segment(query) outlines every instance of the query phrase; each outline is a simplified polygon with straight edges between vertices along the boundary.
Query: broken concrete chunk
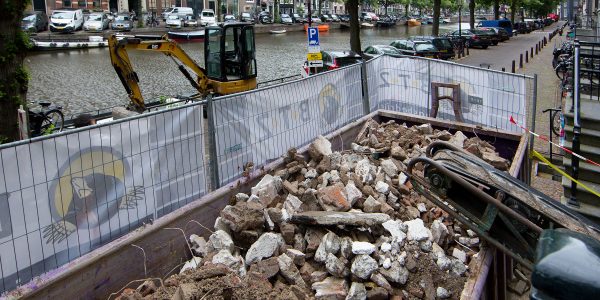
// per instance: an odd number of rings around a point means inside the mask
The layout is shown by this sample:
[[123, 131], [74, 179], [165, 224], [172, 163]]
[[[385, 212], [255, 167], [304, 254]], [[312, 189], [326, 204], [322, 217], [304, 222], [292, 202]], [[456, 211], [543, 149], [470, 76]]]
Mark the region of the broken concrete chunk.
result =
[[369, 278], [374, 271], [378, 269], [378, 264], [376, 260], [372, 258], [368, 255], [358, 255], [353, 259], [351, 269], [352, 274], [360, 278], [365, 279]]
[[263, 275], [268, 279], [278, 274], [280, 270], [279, 267], [278, 258], [276, 257], [272, 257], [270, 258], [261, 260], [254, 264], [252, 264], [249, 271], [251, 272], [255, 272], [259, 273]]
[[401, 242], [406, 238], [406, 234], [405, 233], [408, 229], [408, 227], [400, 221], [398, 220], [389, 220], [382, 224], [383, 228], [389, 232], [392, 236], [393, 237], [397, 238], [398, 241]]
[[450, 143], [451, 143], [462, 149], [464, 146], [465, 140], [468, 138], [460, 131], [456, 131], [453, 137], [450, 139]]
[[361, 190], [357, 188], [352, 180], [351, 179], [345, 187], [345, 190], [347, 198], [347, 200], [350, 202], [350, 206], [353, 206], [356, 202], [357, 200], [361, 198], [363, 194]]
[[497, 154], [494, 152], [483, 152], [482, 155], [482, 159], [497, 169], [500, 170], [504, 171], [509, 169], [510, 165], [509, 161], [501, 157]]
[[451, 297], [451, 293], [449, 291], [442, 287], [437, 287], [436, 291], [436, 295], [438, 299], [446, 299]]
[[327, 226], [332, 225], [341, 225], [358, 226], [371, 227], [385, 222], [390, 220], [390, 216], [386, 214], [378, 213], [343, 212], [310, 211], [312, 212], [304, 212], [293, 215], [289, 222], [297, 224], [319, 225], [323, 225]]
[[270, 257], [274, 255], [279, 248], [284, 242], [281, 234], [270, 232], [268, 232], [261, 235], [256, 242], [252, 244], [246, 254], [246, 264], [250, 265], [255, 262], [260, 261], [261, 259]]
[[382, 275], [378, 272], [373, 272], [370, 277], [371, 282], [372, 281], [380, 287], [384, 289], [384, 291], [391, 291], [393, 290], [391, 286], [384, 276]]
[[308, 151], [309, 155], [313, 160], [319, 161], [325, 156], [332, 154], [332, 152], [331, 143], [324, 137], [320, 135], [310, 144]]
[[445, 271], [450, 270], [452, 266], [452, 260], [447, 257], [446, 255], [442, 254], [437, 256], [437, 260], [436, 263], [440, 270]]
[[209, 249], [214, 249], [215, 251], [219, 251], [223, 249], [225, 249], [232, 253], [235, 251], [235, 245], [229, 234], [224, 231], [220, 230], [218, 230], [209, 236]]
[[313, 283], [311, 287], [315, 292], [315, 297], [318, 299], [338, 299], [343, 300], [347, 296], [348, 290], [348, 285], [345, 279], [332, 277], [329, 277], [322, 281]]
[[283, 209], [285, 209], [290, 216], [297, 212], [300, 212], [301, 210], [300, 208], [303, 203], [299, 198], [289, 193], [283, 205]]
[[292, 259], [295, 265], [300, 266], [304, 265], [306, 255], [302, 252], [298, 250], [294, 249], [287, 249], [286, 251], [286, 255]]
[[423, 213], [427, 211], [427, 209], [424, 203], [418, 203], [417, 206], [418, 211], [421, 213]]
[[419, 132], [419, 133], [427, 135], [429, 135], [433, 134], [433, 129], [431, 125], [432, 124], [427, 123], [425, 124], [423, 124], [416, 127]]
[[364, 201], [363, 206], [363, 211], [367, 213], [377, 213], [381, 212], [381, 209], [382, 203], [378, 201], [371, 196], [370, 196]]
[[408, 226], [407, 236], [408, 240], [421, 241], [431, 238], [431, 234], [428, 228], [425, 227], [422, 220], [418, 218], [416, 219], [404, 222], [404, 224]]
[[306, 286], [305, 282], [301, 276], [299, 271], [295, 264], [293, 263], [292, 259], [285, 254], [283, 254], [278, 257], [278, 261], [280, 272], [287, 281], [291, 284], [302, 286]]
[[451, 272], [456, 275], [461, 276], [466, 272], [467, 268], [464, 263], [457, 259], [453, 259], [452, 262], [451, 268]]
[[444, 242], [449, 232], [447, 228], [443, 223], [438, 220], [434, 220], [431, 226], [432, 241], [438, 244], [439, 245], [443, 245]]
[[365, 158], [357, 163], [355, 168], [354, 171], [357, 176], [361, 179], [364, 184], [373, 180], [372, 167], [372, 166], [368, 159]]
[[254, 202], [240, 202], [233, 206], [228, 205], [221, 211], [220, 215], [223, 221], [230, 227], [233, 232], [239, 232], [250, 229], [262, 228], [264, 221], [264, 214], [263, 210], [264, 208], [261, 204]]
[[379, 271], [388, 281], [396, 283], [403, 285], [406, 283], [409, 277], [409, 273], [408, 269], [402, 266], [401, 266], [399, 262], [395, 261], [396, 262], [392, 262], [391, 267], [388, 269], [380, 269]]
[[376, 251], [376, 246], [368, 242], [352, 242], [352, 253], [356, 255], [364, 254], [369, 255]]
[[389, 190], [389, 186], [387, 183], [380, 181], [379, 180], [376, 184], [375, 189], [377, 192], [384, 194], [388, 194], [387, 193]]
[[385, 174], [392, 178], [396, 177], [398, 174], [398, 169], [395, 163], [390, 159], [385, 159], [387, 160], [382, 160], [380, 165]]
[[191, 248], [195, 253], [199, 255], [206, 256], [208, 253], [208, 246], [206, 240], [202, 237], [199, 236], [193, 233], [190, 237], [190, 244]]
[[364, 284], [357, 282], [352, 282], [352, 284], [348, 292], [348, 294], [345, 300], [366, 300], [367, 298], [367, 291]]
[[465, 252], [457, 248], [454, 248], [452, 254], [452, 256], [456, 258], [462, 262], [462, 263], [466, 263], [466, 258], [467, 260], [466, 254]]
[[195, 269], [199, 266], [202, 261], [203, 260], [199, 257], [192, 257], [192, 259], [191, 259], [185, 263], [183, 267], [181, 268], [180, 273], [181, 274], [187, 270], [190, 270]]
[[227, 250], [220, 250], [217, 254], [213, 256], [212, 261], [213, 264], [222, 264], [228, 267], [242, 277], [247, 273], [245, 268], [243, 259], [239, 256], [235, 257]]
[[321, 206], [327, 211], [347, 211], [351, 209], [351, 204], [347, 199], [345, 195], [344, 189], [338, 186], [331, 186], [320, 189], [317, 193], [317, 198]]
[[277, 195], [280, 190], [281, 190], [282, 186], [282, 182], [281, 178], [277, 176], [273, 176], [269, 174], [265, 174], [258, 184], [251, 188], [251, 193], [259, 197], [260, 202], [266, 207], [270, 205], [270, 204]]
[[327, 255], [331, 253], [331, 254], [336, 255], [340, 248], [341, 244], [341, 240], [336, 234], [332, 232], [328, 232], [328, 233], [324, 235], [318, 248], [315, 254], [315, 261], [319, 262], [323, 262], [327, 259]]
[[236, 201], [239, 202], [243, 202], [247, 200], [248, 200], [249, 196], [247, 194], [243, 193], [239, 193], [235, 195]]
[[393, 146], [390, 151], [390, 155], [394, 158], [401, 161], [404, 161], [407, 157], [406, 151], [401, 147], [399, 146]]
[[343, 278], [344, 276], [345, 263], [343, 262], [334, 255], [330, 253], [328, 253], [325, 261], [325, 265], [328, 272], [333, 276]]

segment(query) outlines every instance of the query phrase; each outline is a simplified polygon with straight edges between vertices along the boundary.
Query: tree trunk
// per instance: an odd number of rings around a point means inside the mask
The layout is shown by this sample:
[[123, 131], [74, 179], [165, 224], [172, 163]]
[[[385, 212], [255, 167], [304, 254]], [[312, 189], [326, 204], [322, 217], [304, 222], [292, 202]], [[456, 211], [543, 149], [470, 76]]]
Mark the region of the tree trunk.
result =
[[358, 15], [358, 10], [359, 0], [348, 0], [348, 11], [350, 15], [350, 46], [351, 50], [359, 54], [363, 54], [362, 53], [360, 38], [360, 31]]
[[494, 20], [499, 20], [500, 18], [500, 0], [494, 0]]
[[279, 0], [275, 0], [274, 5], [273, 18], [273, 22], [276, 23], [280, 22], [279, 4]]
[[221, 9], [222, 4], [222, 0], [217, 0], [216, 10], [215, 13], [217, 17], [216, 18], [218, 22], [222, 22]]
[[405, 3], [405, 16], [407, 17], [409, 16], [409, 12], [410, 6], [408, 2], [406, 5]]
[[438, 36], [439, 34], [439, 24], [440, 14], [441, 4], [441, 0], [434, 0], [433, 3], [433, 22], [432, 35], [434, 36]]
[[17, 114], [17, 110], [20, 105], [26, 106], [26, 94], [28, 86], [28, 75], [23, 66], [23, 60], [26, 55], [28, 46], [28, 40], [25, 35], [21, 30], [20, 25], [24, 10], [28, 1], [20, 0], [4, 0], [0, 14], [0, 26], [1, 30], [0, 35], [0, 143], [14, 141], [19, 139], [19, 135]]
[[384, 3], [384, 15], [386, 15], [387, 17], [388, 13], [388, 4], [389, 6], [388, 0], [385, 0]]
[[475, 28], [474, 23], [475, 25], [475, 0], [469, 0], [469, 12], [470, 16], [469, 20], [470, 28]]

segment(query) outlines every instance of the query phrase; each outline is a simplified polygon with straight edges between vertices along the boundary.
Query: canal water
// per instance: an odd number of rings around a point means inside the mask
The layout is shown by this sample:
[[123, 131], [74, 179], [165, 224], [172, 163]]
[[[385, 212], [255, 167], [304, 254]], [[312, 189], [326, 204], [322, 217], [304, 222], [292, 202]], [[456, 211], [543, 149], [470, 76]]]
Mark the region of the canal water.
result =
[[[52, 102], [62, 106], [66, 115], [71, 115], [110, 107], [127, 105], [128, 97], [111, 64], [107, 49], [93, 49], [47, 52], [33, 52], [28, 55], [25, 62], [30, 72], [31, 76], [27, 98], [30, 102], [43, 100]], [[299, 74], [306, 55], [306, 36], [304, 32], [290, 32], [280, 35], [260, 34], [256, 36], [258, 75], [258, 82], [266, 81]], [[140, 78], [140, 87], [146, 101], [164, 96], [173, 96], [192, 93], [194, 90], [169, 57], [159, 53], [130, 51], [129, 55], [135, 70]], [[425, 25], [416, 27], [398, 26], [391, 28], [374, 28], [361, 30], [361, 42], [363, 49], [370, 45], [381, 44], [389, 45], [392, 41], [414, 35], [430, 35], [432, 25]], [[349, 50], [349, 30], [333, 30], [329, 32], [320, 33], [321, 50]], [[202, 66], [204, 65], [202, 43], [181, 44], [185, 51]], [[440, 25], [441, 32], [457, 28], [458, 24]]]

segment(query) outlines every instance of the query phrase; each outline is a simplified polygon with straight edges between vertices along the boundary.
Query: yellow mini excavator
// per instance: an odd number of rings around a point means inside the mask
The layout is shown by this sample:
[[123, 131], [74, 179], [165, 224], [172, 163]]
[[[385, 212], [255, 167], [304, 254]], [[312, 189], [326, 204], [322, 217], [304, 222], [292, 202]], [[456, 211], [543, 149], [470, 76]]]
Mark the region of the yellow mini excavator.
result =
[[[249, 23], [228, 23], [223, 25], [206, 27], [205, 32], [204, 46], [205, 68], [200, 67], [177, 43], [166, 38], [153, 41], [143, 41], [138, 38], [124, 38], [119, 40], [114, 35], [109, 38], [110, 55], [112, 64], [128, 94], [131, 101], [130, 108], [139, 112], [144, 112], [146, 106], [138, 84], [139, 80], [137, 73], [133, 69], [127, 51], [132, 50], [155, 51], [161, 52], [173, 59], [178, 65], [179, 69], [189, 81], [197, 90], [200, 97], [204, 97], [210, 93], [221, 95], [236, 93], [255, 89], [257, 85], [256, 80], [257, 73], [256, 69], [254, 27]], [[198, 76], [195, 80], [185, 67], [189, 68]], [[180, 64], [175, 59], [179, 60]]]

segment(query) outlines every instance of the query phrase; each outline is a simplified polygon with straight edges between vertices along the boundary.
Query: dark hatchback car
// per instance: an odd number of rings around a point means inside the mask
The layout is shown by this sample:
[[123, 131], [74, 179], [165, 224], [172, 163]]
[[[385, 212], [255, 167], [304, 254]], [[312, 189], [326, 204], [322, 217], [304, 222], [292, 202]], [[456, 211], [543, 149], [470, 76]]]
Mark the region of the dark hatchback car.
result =
[[457, 39], [461, 38], [465, 41], [465, 46], [470, 48], [475, 47], [479, 47], [483, 49], [487, 49], [491, 44], [491, 40], [489, 36], [483, 32], [479, 30], [475, 29], [465, 29], [460, 32], [457, 30], [448, 34], [447, 36], [452, 39]]
[[311, 68], [309, 70], [309, 74], [311, 75], [331, 70], [359, 63], [363, 61], [362, 57], [356, 53], [351, 51], [321, 51], [323, 63], [323, 67]]
[[368, 59], [369, 59], [382, 55], [386, 54], [392, 56], [400, 56], [403, 54], [398, 49], [392, 46], [384, 45], [371, 45], [373, 46], [368, 46], [363, 52], [363, 56]]
[[350, 22], [350, 15], [339, 15], [340, 21], [343, 22]]
[[428, 41], [432, 43], [439, 51], [439, 58], [446, 60], [454, 57], [455, 55], [454, 48], [452, 43], [449, 38], [445, 37], [423, 36], [412, 36], [409, 40], [418, 41]]
[[402, 54], [407, 55], [424, 57], [431, 58], [439, 58], [440, 53], [438, 49], [429, 41], [421, 41], [401, 40], [397, 40], [389, 44], [398, 49]]
[[44, 12], [36, 11], [34, 12], [25, 13], [21, 23], [21, 27], [23, 31], [33, 32], [48, 31], [48, 18]]
[[491, 44], [495, 46], [498, 45], [502, 38], [500, 34], [493, 28], [483, 27], [479, 27], [476, 29], [480, 31], [484, 34], [488, 35], [490, 39]]

